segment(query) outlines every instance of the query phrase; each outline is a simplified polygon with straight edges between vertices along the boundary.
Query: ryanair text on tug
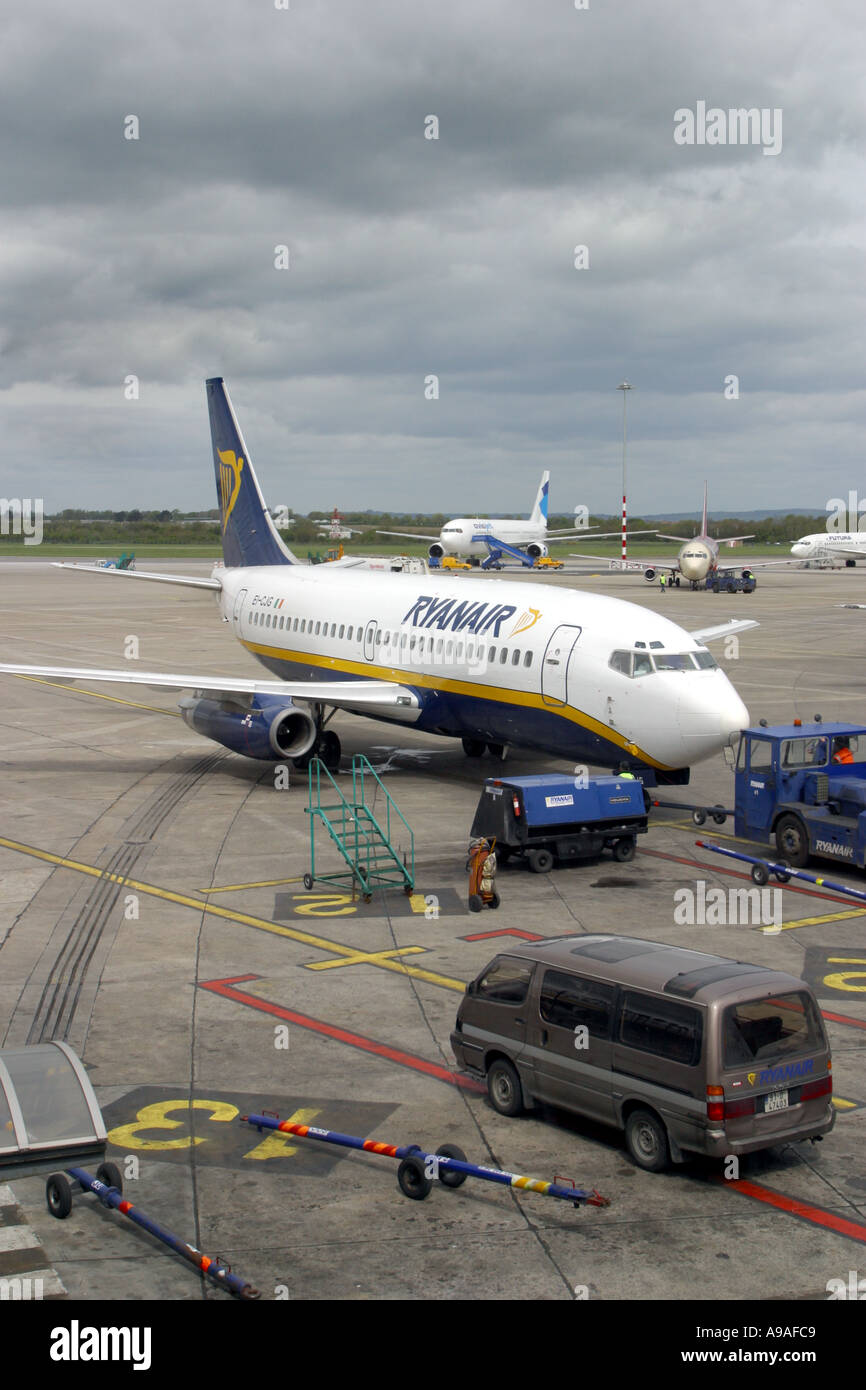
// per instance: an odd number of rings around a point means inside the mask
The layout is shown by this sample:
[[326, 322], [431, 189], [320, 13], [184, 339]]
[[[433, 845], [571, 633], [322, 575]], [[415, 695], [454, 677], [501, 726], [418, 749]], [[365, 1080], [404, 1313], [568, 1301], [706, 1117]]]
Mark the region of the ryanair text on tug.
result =
[[609, 766], [627, 763], [648, 782], [687, 782], [690, 765], [714, 755], [749, 723], [748, 710], [704, 643], [758, 624], [735, 620], [691, 633], [637, 604], [571, 589], [463, 576], [424, 577], [343, 569], [339, 562], [314, 567], [299, 565], [282, 541], [264, 503], [222, 378], [206, 382], [225, 560], [209, 579], [116, 570], [91, 571], [125, 580], [150, 580], [215, 591], [222, 617], [240, 641], [277, 679], [3, 664], [0, 671], [190, 689], [180, 706], [188, 726], [240, 754], [269, 760], [294, 759], [301, 766], [316, 754], [331, 768], [340, 761], [340, 740], [327, 723], [334, 709], [461, 739], [468, 755], [509, 744], [575, 762]]

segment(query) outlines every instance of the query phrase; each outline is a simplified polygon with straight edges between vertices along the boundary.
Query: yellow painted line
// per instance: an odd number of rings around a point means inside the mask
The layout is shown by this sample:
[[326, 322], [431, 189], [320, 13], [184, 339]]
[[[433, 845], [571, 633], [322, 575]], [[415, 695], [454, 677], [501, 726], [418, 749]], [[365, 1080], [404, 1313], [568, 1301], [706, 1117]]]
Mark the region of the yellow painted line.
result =
[[316, 666], [354, 675], [485, 699], [514, 706], [523, 706], [556, 714], [595, 733], [624, 750], [635, 746], [641, 759], [657, 769], [668, 770], [668, 765], [661, 763], [613, 729], [583, 712], [563, 704], [545, 702], [541, 694], [426, 674], [411, 668], [383, 668], [372, 663], [360, 662], [325, 656], [319, 653], [267, 646], [245, 639], [240, 639], [243, 646], [251, 653], [284, 661]]
[[362, 963], [380, 963], [395, 957], [424, 952], [426, 948], [418, 946], [410, 946], [403, 948], [394, 948], [372, 953], [359, 952], [352, 956], [336, 960], [331, 960], [309, 964], [304, 967], [311, 970], [322, 971]]
[[230, 892], [234, 891], [302, 882], [303, 875], [294, 877], [234, 884], [216, 888], [194, 890], [205, 895]]
[[424, 915], [427, 907], [425, 894], [412, 893], [409, 898], [409, 902], [413, 913]]
[[43, 684], [74, 694], [82, 694], [95, 698], [131, 707], [167, 715], [171, 717], [181, 717], [180, 712], [152, 706], [79, 687], [71, 684], [67, 681], [57, 681], [20, 674], [15, 678]]
[[765, 926], [760, 929], [765, 934], [775, 934], [783, 930], [789, 930], [807, 926], [816, 925], [859, 917], [864, 915], [864, 909], [854, 909], [831, 914], [793, 920], [774, 926]]
[[[281, 926], [266, 919], [204, 902], [198, 899], [138, 880], [115, 874], [107, 874], [97, 867], [61, 856], [23, 843], [0, 837], [0, 846], [45, 862], [93, 877], [117, 883], [141, 893], [276, 935], [281, 936], [341, 957], [355, 957], [358, 953], [356, 948], [293, 928]], [[464, 993], [465, 982], [417, 967], [386, 959], [374, 961], [374, 967], [420, 979], [437, 986]]]

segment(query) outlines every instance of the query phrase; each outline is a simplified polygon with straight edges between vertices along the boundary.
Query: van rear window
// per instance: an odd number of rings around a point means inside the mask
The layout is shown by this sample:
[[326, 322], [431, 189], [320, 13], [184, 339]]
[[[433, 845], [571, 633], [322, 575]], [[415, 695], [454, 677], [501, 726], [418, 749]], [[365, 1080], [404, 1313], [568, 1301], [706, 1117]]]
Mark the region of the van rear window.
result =
[[620, 1040], [626, 1045], [684, 1065], [694, 1066], [700, 1058], [703, 1028], [703, 1019], [700, 1010], [635, 992], [628, 992], [624, 995], [620, 1026]]
[[516, 960], [503, 959], [495, 961], [478, 982], [476, 993], [480, 997], [496, 1002], [515, 1004], [522, 1003], [526, 998], [533, 969], [532, 963], [526, 964]]
[[572, 1031], [578, 1026], [586, 1026], [591, 1036], [609, 1038], [615, 986], [603, 982], [584, 979], [554, 970], [547, 970], [544, 976], [541, 989], [540, 1012], [545, 1021]]
[[730, 1005], [724, 1012], [724, 1066], [730, 1069], [822, 1049], [826, 1044], [816, 1005], [810, 996], [802, 992]]

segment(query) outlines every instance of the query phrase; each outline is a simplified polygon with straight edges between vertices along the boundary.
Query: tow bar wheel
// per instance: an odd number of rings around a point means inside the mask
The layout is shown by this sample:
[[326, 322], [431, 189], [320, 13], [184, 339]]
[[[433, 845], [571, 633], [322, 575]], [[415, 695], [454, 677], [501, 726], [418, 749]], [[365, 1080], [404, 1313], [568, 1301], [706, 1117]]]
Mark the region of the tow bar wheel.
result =
[[398, 1183], [402, 1192], [409, 1198], [415, 1200], [422, 1200], [429, 1196], [432, 1189], [432, 1180], [426, 1176], [425, 1163], [418, 1157], [412, 1154], [402, 1160], [398, 1168]]
[[[438, 1165], [438, 1179], [443, 1186], [454, 1189], [458, 1188], [465, 1182], [468, 1175], [464, 1172], [452, 1170], [446, 1165]], [[458, 1145], [443, 1144], [435, 1151], [438, 1157], [454, 1159], [463, 1162], [467, 1162], [467, 1156]]]
[[50, 1176], [46, 1183], [46, 1202], [49, 1213], [57, 1219], [65, 1219], [70, 1213], [72, 1209], [72, 1186], [64, 1173], [57, 1173]]

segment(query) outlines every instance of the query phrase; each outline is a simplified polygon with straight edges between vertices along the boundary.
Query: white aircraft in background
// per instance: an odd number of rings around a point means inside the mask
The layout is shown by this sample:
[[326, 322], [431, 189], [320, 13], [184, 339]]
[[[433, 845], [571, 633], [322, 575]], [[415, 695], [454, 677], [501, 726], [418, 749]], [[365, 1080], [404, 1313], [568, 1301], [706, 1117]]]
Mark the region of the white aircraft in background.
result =
[[292, 758], [302, 765], [315, 755], [333, 768], [340, 761], [340, 739], [326, 723], [337, 709], [434, 734], [460, 738], [468, 756], [514, 744], [575, 763], [632, 766], [648, 781], [687, 782], [691, 764], [715, 755], [749, 722], [748, 710], [704, 643], [758, 625], [746, 619], [688, 632], [666, 618], [627, 601], [558, 587], [467, 577], [456, 587], [452, 579], [300, 565], [281, 539], [264, 501], [221, 377], [206, 382], [224, 559], [207, 579], [61, 563], [62, 568], [212, 591], [223, 622], [274, 678], [203, 673], [97, 669], [4, 663], [0, 670], [9, 674], [190, 689], [179, 704], [188, 727], [236, 752], [271, 761]]
[[866, 558], [866, 532], [818, 532], [802, 537], [791, 545], [791, 555], [799, 559], [842, 559], [848, 567], [854, 567], [857, 558]]
[[[448, 521], [437, 536], [380, 530], [376, 534], [431, 542], [428, 551], [430, 558], [439, 559], [446, 555], [465, 558], [479, 564], [494, 549], [497, 540], [512, 548], [521, 550], [533, 560], [548, 556], [548, 540], [569, 539], [592, 533], [587, 527], [575, 527], [552, 531], [548, 530], [549, 486], [550, 471], [544, 471], [533, 508], [527, 520], [463, 518]], [[618, 533], [599, 533], [595, 539]]]
[[[751, 535], [714, 538], [708, 535], [707, 508], [707, 484], [705, 480], [701, 526], [699, 533], [693, 538], [684, 542], [681, 537], [656, 532], [659, 538], [681, 542], [675, 562], [649, 561], [642, 562], [645, 581], [652, 582], [664, 571], [678, 584], [681, 577], [689, 582], [692, 588], [703, 587], [708, 576], [738, 570], [744, 579], [752, 578], [753, 569], [789, 563], [785, 560], [757, 560], [744, 565], [742, 561], [729, 564], [719, 564], [720, 545], [755, 538]], [[598, 561], [604, 557], [583, 554], [580, 558], [589, 558]]]

